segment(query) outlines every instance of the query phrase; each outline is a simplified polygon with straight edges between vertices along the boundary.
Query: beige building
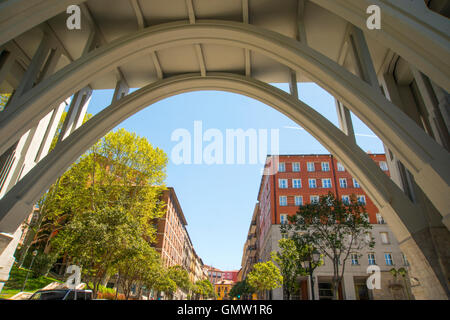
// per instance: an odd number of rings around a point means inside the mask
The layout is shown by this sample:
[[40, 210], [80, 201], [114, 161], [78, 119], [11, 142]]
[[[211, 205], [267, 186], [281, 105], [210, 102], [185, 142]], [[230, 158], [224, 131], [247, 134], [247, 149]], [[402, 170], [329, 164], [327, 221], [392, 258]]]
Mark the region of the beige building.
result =
[[[406, 300], [413, 299], [410, 287], [410, 281], [408, 277], [404, 282], [401, 276], [394, 277], [389, 271], [393, 268], [397, 269], [404, 268], [408, 270], [409, 264], [399, 247], [395, 237], [387, 224], [374, 224], [371, 234], [375, 241], [375, 245], [373, 249], [368, 249], [357, 252], [350, 256], [346, 263], [344, 275], [340, 290], [341, 298], [347, 300], [364, 300], [368, 299], [373, 300], [385, 299], [390, 300]], [[315, 269], [313, 274], [314, 280], [314, 292], [316, 300], [331, 299], [332, 295], [331, 286], [331, 281], [333, 274], [333, 266], [329, 258], [325, 257], [323, 265]], [[279, 250], [278, 242], [281, 238], [280, 225], [272, 225], [268, 235], [264, 242], [260, 252], [260, 257], [261, 261], [265, 261], [270, 260], [270, 252]], [[369, 290], [366, 285], [366, 281], [369, 275], [367, 271], [368, 265], [374, 265], [379, 267], [381, 272], [381, 289], [377, 289]], [[310, 299], [311, 295], [310, 282], [310, 277], [299, 277], [301, 292], [295, 297], [298, 299]], [[265, 297], [278, 300], [283, 299], [282, 289], [279, 288], [272, 291], [271, 295]]]

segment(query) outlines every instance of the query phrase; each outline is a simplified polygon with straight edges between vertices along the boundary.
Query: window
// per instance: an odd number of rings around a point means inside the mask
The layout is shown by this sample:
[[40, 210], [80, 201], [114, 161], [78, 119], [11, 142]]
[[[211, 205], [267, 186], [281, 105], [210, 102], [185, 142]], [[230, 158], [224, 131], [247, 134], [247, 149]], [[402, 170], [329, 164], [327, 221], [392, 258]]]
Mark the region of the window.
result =
[[307, 171], [309, 172], [313, 172], [315, 171], [315, 167], [314, 162], [308, 162], [307, 165]]
[[351, 256], [351, 264], [354, 265], [359, 265], [358, 254], [354, 253], [352, 253]]
[[364, 195], [358, 195], [357, 198], [358, 203], [365, 205], [366, 204], [366, 200]]
[[375, 255], [374, 253], [368, 253], [368, 261], [369, 265], [374, 265], [376, 264]]
[[328, 172], [326, 171], [330, 171], [329, 162], [323, 162], [321, 163], [322, 171]]
[[295, 205], [298, 206], [304, 205], [303, 204], [303, 200], [302, 196], [295, 196]]
[[284, 172], [286, 171], [285, 168], [285, 163], [281, 162], [283, 163], [279, 163], [278, 167], [278, 171], [280, 172]]
[[280, 214], [280, 224], [287, 224], [288, 220], [287, 219], [287, 214]]
[[282, 189], [288, 188], [288, 180], [286, 179], [279, 179], [279, 188]]
[[409, 264], [408, 260], [407, 259], [405, 254], [403, 252], [402, 254], [403, 264], [406, 266], [410, 265]]
[[337, 164], [337, 171], [345, 171], [345, 169], [343, 165], [339, 162]]
[[331, 179], [327, 178], [328, 179], [322, 179], [322, 188], [330, 188], [332, 187], [331, 183]]
[[345, 178], [340, 178], [339, 180], [340, 188], [347, 188], [347, 179]]
[[318, 187], [316, 185], [316, 179], [309, 179], [309, 188], [314, 188]]
[[319, 196], [310, 196], [310, 202], [311, 204], [315, 204], [319, 203]]
[[382, 244], [387, 244], [391, 243], [389, 241], [388, 233], [386, 232], [381, 232], [380, 235]]
[[280, 206], [287, 206], [287, 197], [285, 196], [280, 196], [279, 199]]
[[350, 199], [348, 195], [343, 195], [342, 198], [342, 202], [345, 204], [350, 204]]
[[357, 183], [356, 179], [353, 178], [353, 182], [354, 188], [360, 188], [360, 186], [358, 182]]
[[382, 214], [377, 213], [376, 215], [377, 223], [380, 224], [385, 224], [385, 222], [382, 216], [380, 215]]
[[386, 265], [393, 265], [393, 263], [392, 254], [390, 253], [386, 253], [384, 254]]
[[295, 188], [301, 188], [301, 179], [292, 179], [292, 187]]
[[300, 170], [300, 164], [299, 162], [296, 162], [292, 163], [292, 171], [295, 172], [299, 172]]
[[380, 168], [384, 171], [388, 171], [388, 167], [386, 162], [384, 161], [380, 161], [379, 164]]

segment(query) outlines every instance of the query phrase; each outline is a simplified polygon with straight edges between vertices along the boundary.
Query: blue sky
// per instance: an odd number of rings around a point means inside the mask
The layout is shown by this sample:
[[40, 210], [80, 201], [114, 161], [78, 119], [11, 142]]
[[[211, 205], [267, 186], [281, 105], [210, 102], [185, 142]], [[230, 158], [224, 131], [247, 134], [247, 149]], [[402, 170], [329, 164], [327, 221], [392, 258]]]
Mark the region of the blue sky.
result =
[[[150, 106], [121, 123], [117, 128], [124, 128], [145, 137], [156, 147], [163, 149], [169, 156], [166, 185], [174, 188], [188, 223], [187, 228], [197, 253], [205, 263], [224, 270], [232, 270], [240, 268], [243, 247], [256, 200], [263, 164], [226, 165], [186, 164], [175, 165], [170, 158], [172, 149], [179, 143], [171, 140], [172, 131], [181, 128], [187, 129], [193, 135], [194, 121], [202, 121], [203, 132], [210, 128], [218, 128], [225, 138], [225, 129], [269, 129], [279, 129], [281, 154], [328, 153], [314, 138], [292, 121], [269, 106], [247, 97], [231, 93], [212, 91], [203, 91], [183, 94], [166, 99]], [[321, 113], [337, 126], [337, 118], [333, 97], [317, 85], [310, 83], [303, 83], [299, 85], [299, 98]], [[382, 143], [359, 119], [353, 116], [354, 125], [358, 144], [366, 151], [377, 153], [384, 153]], [[113, 90], [98, 90], [94, 93], [88, 109], [89, 113], [96, 114], [110, 103]], [[287, 91], [288, 84], [277, 84], [276, 86]]]

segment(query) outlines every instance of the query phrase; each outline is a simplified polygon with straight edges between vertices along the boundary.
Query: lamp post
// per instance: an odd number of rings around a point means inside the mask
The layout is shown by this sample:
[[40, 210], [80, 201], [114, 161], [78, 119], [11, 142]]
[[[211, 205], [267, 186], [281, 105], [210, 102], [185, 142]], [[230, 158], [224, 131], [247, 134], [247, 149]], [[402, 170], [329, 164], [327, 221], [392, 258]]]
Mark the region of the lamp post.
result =
[[[38, 252], [39, 251], [35, 250], [32, 253], [32, 258], [31, 263], [29, 268], [31, 269], [35, 258]], [[23, 292], [25, 289], [26, 283], [28, 278], [29, 272], [30, 271], [27, 271], [25, 280], [21, 291]]]
[[[313, 273], [315, 268], [316, 267], [312, 268], [312, 263], [314, 263], [316, 264], [316, 266], [320, 259], [320, 254], [318, 251], [314, 250], [307, 260], [305, 262], [305, 268], [308, 269], [309, 274], [310, 278], [311, 288], [311, 300], [315, 300], [314, 286], [314, 282]], [[306, 266], [307, 263], [307, 268]]]

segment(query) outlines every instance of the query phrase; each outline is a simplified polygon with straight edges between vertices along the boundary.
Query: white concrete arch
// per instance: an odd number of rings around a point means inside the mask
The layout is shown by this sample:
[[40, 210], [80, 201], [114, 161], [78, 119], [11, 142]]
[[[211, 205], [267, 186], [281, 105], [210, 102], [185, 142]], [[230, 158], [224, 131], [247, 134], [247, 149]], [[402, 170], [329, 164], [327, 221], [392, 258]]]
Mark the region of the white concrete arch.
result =
[[390, 225], [406, 254], [414, 255], [420, 257], [412, 262], [417, 269], [431, 271], [427, 276], [431, 277], [436, 296], [445, 296], [445, 290], [438, 286], [440, 270], [432, 272], [428, 261], [433, 258], [424, 255], [414, 240], [414, 233], [422, 230], [427, 224], [419, 210], [381, 169], [352, 140], [325, 118], [310, 107], [287, 93], [265, 83], [240, 75], [215, 73], [204, 76], [193, 74], [172, 77], [151, 84], [115, 102], [96, 115], [64, 140], [11, 189], [9, 193], [0, 201], [0, 231], [13, 232], [20, 225], [29, 209], [57, 178], [80, 156], [101, 137], [121, 122], [147, 106], [165, 98], [185, 92], [204, 90], [218, 90], [238, 93], [258, 100], [278, 110], [303, 127], [339, 159], [354, 177], [358, 179], [365, 190], [377, 206]]
[[[371, 5], [379, 5], [382, 13], [382, 28], [378, 30], [370, 30], [369, 35], [374, 37], [384, 45], [390, 48], [410, 62], [445, 90], [450, 91], [450, 66], [449, 62], [450, 48], [450, 22], [445, 18], [426, 8], [423, 0], [310, 0], [358, 27], [362, 30], [366, 30], [366, 22], [368, 15], [365, 10]], [[0, 45], [1, 45], [64, 11], [69, 5], [82, 3], [87, 0], [9, 0], [0, 4]]]
[[4, 151], [15, 141], [50, 110], [51, 106], [87, 85], [92, 78], [108, 71], [129, 60], [156, 50], [195, 43], [213, 43], [241, 47], [264, 54], [296, 71], [303, 73], [320, 85], [341, 101], [376, 133], [404, 164], [413, 175], [417, 183], [424, 191], [443, 216], [450, 214], [450, 202], [447, 197], [450, 192], [450, 155], [398, 108], [386, 99], [380, 92], [328, 58], [305, 45], [285, 36], [247, 24], [227, 21], [197, 21], [194, 25], [184, 21], [155, 26], [117, 40], [88, 54], [67, 66], [36, 86], [18, 100], [18, 104], [12, 104], [0, 114], [0, 154]]

